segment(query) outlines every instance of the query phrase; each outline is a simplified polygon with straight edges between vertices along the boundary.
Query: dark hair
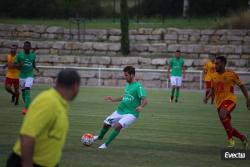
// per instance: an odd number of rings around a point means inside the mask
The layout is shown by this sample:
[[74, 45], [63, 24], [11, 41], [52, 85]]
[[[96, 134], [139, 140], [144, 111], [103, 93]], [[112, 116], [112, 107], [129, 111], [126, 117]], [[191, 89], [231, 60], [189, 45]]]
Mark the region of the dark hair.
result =
[[227, 63], [227, 59], [223, 56], [218, 56], [217, 55], [216, 60], [220, 60], [220, 61], [224, 62], [225, 66]]
[[135, 75], [135, 68], [132, 66], [126, 66], [123, 70], [123, 72], [126, 72], [131, 75], [131, 74]]
[[24, 44], [28, 44], [31, 45], [31, 42], [27, 41], [25, 41]]
[[80, 77], [77, 71], [73, 69], [64, 69], [60, 71], [57, 76], [56, 85], [61, 86], [67, 88], [69, 88], [75, 84], [80, 84]]
[[212, 53], [208, 55], [210, 56], [209, 57], [217, 58], [216, 57], [218, 56], [216, 54]]
[[10, 48], [17, 48], [18, 47], [17, 44], [12, 44]]

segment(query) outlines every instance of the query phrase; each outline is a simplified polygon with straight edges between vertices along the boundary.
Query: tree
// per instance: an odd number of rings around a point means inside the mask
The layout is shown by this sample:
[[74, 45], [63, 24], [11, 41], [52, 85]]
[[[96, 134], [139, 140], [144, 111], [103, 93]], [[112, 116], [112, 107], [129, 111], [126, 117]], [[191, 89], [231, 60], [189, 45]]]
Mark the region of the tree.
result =
[[187, 13], [189, 5], [189, 0], [183, 0], [183, 17], [186, 18], [187, 17]]
[[129, 24], [128, 11], [128, 7], [127, 0], [121, 0], [120, 4], [121, 10], [121, 14], [120, 18], [121, 22], [121, 51], [123, 55], [128, 55], [129, 53]]

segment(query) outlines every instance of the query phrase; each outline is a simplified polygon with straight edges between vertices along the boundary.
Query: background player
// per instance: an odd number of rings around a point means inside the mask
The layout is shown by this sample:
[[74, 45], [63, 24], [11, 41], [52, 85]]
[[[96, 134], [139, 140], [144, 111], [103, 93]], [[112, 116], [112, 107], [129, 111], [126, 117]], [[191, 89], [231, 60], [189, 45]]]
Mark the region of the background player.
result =
[[[204, 76], [205, 92], [206, 97], [207, 96], [211, 88], [211, 79], [212, 75], [216, 72], [215, 67], [215, 61], [216, 55], [214, 54], [210, 54], [212, 55], [209, 55], [208, 61], [204, 64], [204, 68], [203, 72]], [[214, 98], [214, 96], [212, 96], [211, 99], [211, 104], [213, 104]]]
[[[177, 50], [175, 53], [175, 57], [170, 59], [170, 61], [167, 70], [167, 77], [169, 81], [169, 78], [171, 82], [171, 86], [172, 88], [171, 93], [170, 102], [173, 102], [175, 92], [175, 88], [176, 90], [175, 102], [178, 102], [179, 95], [180, 89], [182, 82], [182, 74], [184, 79], [185, 77], [185, 71], [184, 60], [180, 57], [181, 55], [180, 50]], [[171, 78], [170, 75], [170, 69], [171, 71]]]
[[[11, 48], [10, 52], [7, 56], [7, 64], [3, 67], [6, 68], [7, 66], [7, 70], [5, 80], [5, 87], [6, 91], [12, 95], [11, 99], [12, 100], [10, 101], [16, 105], [20, 104], [19, 103], [19, 71], [14, 65], [14, 63], [16, 56], [17, 45], [12, 45]], [[12, 84], [14, 89], [13, 91], [12, 86]]]
[[37, 67], [36, 66], [36, 62], [35, 64], [36, 57], [35, 53], [30, 51], [31, 49], [31, 44], [29, 41], [25, 41], [27, 42], [24, 42], [23, 51], [20, 51], [17, 55], [15, 60], [15, 64], [17, 68], [18, 66], [20, 70], [20, 81], [22, 92], [22, 96], [23, 100], [25, 103], [25, 107], [22, 111], [23, 115], [24, 114], [26, 113], [29, 106], [31, 100], [30, 95], [30, 91], [33, 84], [34, 78], [33, 73], [33, 69], [35, 69], [38, 73], [39, 71]]
[[230, 70], [226, 70], [225, 68], [226, 64], [227, 61], [225, 57], [221, 56], [217, 57], [216, 58], [216, 72], [212, 77], [211, 81], [212, 87], [208, 95], [204, 97], [204, 101], [206, 104], [208, 100], [214, 93], [215, 97], [215, 105], [217, 109], [221, 123], [222, 123], [227, 134], [229, 144], [228, 147], [230, 148], [234, 148], [235, 146], [235, 142], [233, 138], [233, 136], [239, 138], [242, 142], [244, 148], [248, 148], [247, 136], [239, 132], [239, 131], [232, 127], [231, 120], [231, 112], [233, 111], [236, 106], [236, 97], [233, 90], [235, 85], [238, 85], [242, 92], [246, 100], [246, 105], [249, 110], [250, 110], [250, 101], [247, 90], [246, 90], [245, 86], [244, 86], [236, 73]]

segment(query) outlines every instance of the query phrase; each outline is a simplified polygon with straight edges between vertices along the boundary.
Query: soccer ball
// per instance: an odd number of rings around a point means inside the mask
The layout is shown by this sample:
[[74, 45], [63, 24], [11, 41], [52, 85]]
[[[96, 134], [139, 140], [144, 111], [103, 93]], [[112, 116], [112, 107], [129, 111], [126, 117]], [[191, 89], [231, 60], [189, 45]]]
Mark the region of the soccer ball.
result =
[[86, 133], [82, 135], [81, 139], [81, 143], [86, 146], [90, 146], [94, 143], [94, 139], [93, 135], [89, 133]]

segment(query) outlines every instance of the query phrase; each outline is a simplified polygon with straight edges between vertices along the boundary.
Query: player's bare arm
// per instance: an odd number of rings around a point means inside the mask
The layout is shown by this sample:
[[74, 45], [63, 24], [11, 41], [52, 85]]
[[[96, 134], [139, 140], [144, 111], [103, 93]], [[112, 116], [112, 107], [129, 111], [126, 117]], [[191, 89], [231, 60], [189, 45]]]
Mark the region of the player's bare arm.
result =
[[203, 99], [204, 103], [208, 103], [207, 102], [209, 99], [210, 98], [213, 96], [214, 92], [214, 88], [211, 88], [209, 91], [209, 92], [206, 97], [205, 95]]
[[12, 65], [16, 68], [19, 69], [22, 67], [23, 63], [24, 62], [16, 62]]
[[186, 72], [186, 68], [184, 64], [182, 67], [183, 78], [185, 78]]
[[169, 81], [170, 77], [170, 65], [168, 65], [167, 70], [167, 78]]
[[22, 166], [29, 167], [33, 167], [33, 163], [32, 159], [35, 143], [35, 139], [31, 137], [25, 135], [21, 135], [21, 148], [22, 162]]
[[250, 101], [248, 93], [244, 85], [241, 85], [239, 86], [246, 100], [246, 105], [249, 110], [250, 110]]
[[148, 102], [147, 98], [143, 98], [141, 101], [141, 105], [136, 108], [136, 112], [137, 110], [138, 112], [142, 110], [148, 103]]
[[35, 60], [33, 63], [33, 67], [38, 73], [39, 71], [39, 70], [36, 66]]
[[115, 99], [111, 96], [107, 96], [103, 99], [106, 101], [113, 102], [120, 102], [122, 100], [123, 96], [120, 97]]

